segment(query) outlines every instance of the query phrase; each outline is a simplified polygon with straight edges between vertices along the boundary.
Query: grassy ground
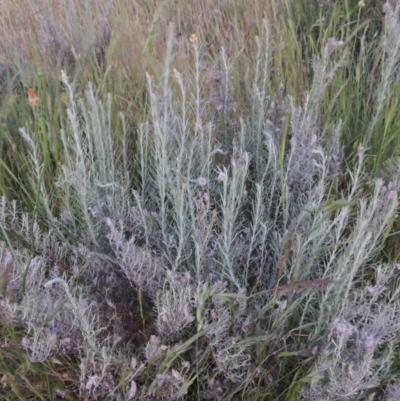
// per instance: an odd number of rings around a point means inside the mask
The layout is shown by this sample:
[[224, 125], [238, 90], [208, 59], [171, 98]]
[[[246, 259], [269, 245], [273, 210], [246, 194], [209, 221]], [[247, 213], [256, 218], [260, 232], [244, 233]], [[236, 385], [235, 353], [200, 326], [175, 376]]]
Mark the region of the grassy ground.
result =
[[400, 248], [397, 199], [400, 182], [399, 95], [400, 24], [398, 2], [289, 0], [147, 1], [21, 1], [4, 3], [0, 12], [0, 153], [0, 303], [0, 398], [7, 400], [111, 400], [398, 400], [400, 392], [398, 339], [400, 331], [398, 265]]

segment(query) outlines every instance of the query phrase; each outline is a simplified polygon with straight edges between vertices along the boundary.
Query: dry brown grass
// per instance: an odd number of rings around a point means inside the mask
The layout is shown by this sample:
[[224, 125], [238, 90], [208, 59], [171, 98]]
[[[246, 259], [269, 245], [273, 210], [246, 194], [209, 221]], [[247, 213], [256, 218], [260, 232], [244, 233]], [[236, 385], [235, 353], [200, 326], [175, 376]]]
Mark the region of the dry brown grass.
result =
[[[68, 2], [68, 9], [62, 1], [37, 0], [23, 0], [16, 2], [7, 0], [2, 3], [0, 15], [0, 62], [8, 64], [25, 75], [35, 70], [35, 60], [40, 60], [41, 66], [49, 77], [58, 78], [59, 68], [69, 63], [75, 66], [76, 78], [88, 78], [88, 65], [92, 61], [91, 57], [101, 49], [103, 35], [112, 33], [111, 40], [106, 52], [108, 74], [118, 68], [122, 83], [135, 75], [143, 78], [145, 69], [151, 73], [158, 73], [162, 72], [168, 26], [172, 21], [176, 27], [176, 63], [181, 70], [189, 70], [191, 54], [189, 38], [192, 33], [196, 33], [202, 43], [206, 43], [205, 57], [211, 59], [224, 47], [231, 58], [241, 57], [245, 59], [254, 56], [254, 39], [260, 32], [264, 18], [268, 20], [279, 20], [288, 8], [285, 0], [273, 1], [267, 7], [262, 0], [250, 0], [235, 2], [223, 0], [215, 1], [147, 1], [141, 0], [133, 2], [129, 0], [109, 1], [88, 1], [78, 0]], [[251, 72], [243, 65], [238, 74], [247, 81]], [[27, 82], [27, 86], [34, 86], [35, 82]], [[60, 57], [60, 51], [67, 54]]]

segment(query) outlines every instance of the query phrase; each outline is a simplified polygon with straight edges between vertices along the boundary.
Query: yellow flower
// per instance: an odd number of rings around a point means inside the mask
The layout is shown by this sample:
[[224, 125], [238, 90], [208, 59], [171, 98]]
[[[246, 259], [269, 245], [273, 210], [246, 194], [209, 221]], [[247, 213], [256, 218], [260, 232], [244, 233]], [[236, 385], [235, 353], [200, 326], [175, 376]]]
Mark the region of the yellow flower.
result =
[[190, 38], [191, 43], [194, 44], [194, 45], [198, 43], [198, 36], [194, 33], [193, 33]]

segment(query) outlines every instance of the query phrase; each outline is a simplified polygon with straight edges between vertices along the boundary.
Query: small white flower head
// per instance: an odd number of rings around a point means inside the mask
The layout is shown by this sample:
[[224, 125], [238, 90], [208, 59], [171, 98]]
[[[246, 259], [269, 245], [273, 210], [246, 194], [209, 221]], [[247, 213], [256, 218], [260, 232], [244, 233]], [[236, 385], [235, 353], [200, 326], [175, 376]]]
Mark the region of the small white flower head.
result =
[[198, 186], [203, 187], [207, 185], [208, 181], [207, 179], [203, 177], [199, 177], [196, 181], [197, 185], [200, 185]]
[[374, 286], [368, 286], [366, 287], [366, 291], [367, 291], [369, 295], [373, 296], [377, 295], [381, 292], [383, 288], [381, 287], [384, 287], [380, 285], [376, 285]]
[[328, 55], [332, 54], [332, 53], [335, 49], [344, 45], [344, 42], [341, 40], [337, 40], [336, 38], [332, 37], [327, 40], [326, 49]]
[[380, 339], [376, 336], [370, 333], [363, 331], [360, 336], [359, 340], [360, 344], [361, 345], [364, 352], [369, 353], [373, 353], [375, 350], [380, 344]]
[[353, 333], [357, 331], [356, 327], [351, 324], [345, 320], [339, 318], [334, 320], [333, 325], [335, 330], [337, 334], [343, 335], [345, 337], [350, 337]]
[[89, 206], [88, 209], [89, 214], [94, 218], [98, 218], [101, 217], [101, 209], [99, 207], [95, 206]]
[[365, 6], [365, 2], [362, 0], [360, 2], [359, 0], [358, 7], [361, 8]]
[[224, 183], [227, 181], [227, 177], [228, 178], [226, 173], [222, 171], [221, 171], [218, 176], [218, 181]]

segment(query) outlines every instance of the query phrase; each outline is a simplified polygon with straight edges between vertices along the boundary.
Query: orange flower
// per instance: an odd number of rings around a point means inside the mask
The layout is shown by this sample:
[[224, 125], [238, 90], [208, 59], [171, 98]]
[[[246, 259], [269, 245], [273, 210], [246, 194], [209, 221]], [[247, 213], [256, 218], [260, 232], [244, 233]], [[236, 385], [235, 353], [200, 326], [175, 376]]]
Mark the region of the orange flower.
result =
[[36, 108], [40, 103], [40, 99], [35, 89], [34, 88], [30, 88], [29, 90], [28, 88], [28, 97], [29, 103], [32, 108]]

